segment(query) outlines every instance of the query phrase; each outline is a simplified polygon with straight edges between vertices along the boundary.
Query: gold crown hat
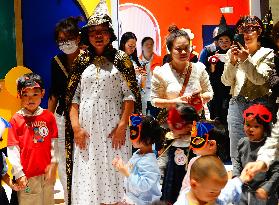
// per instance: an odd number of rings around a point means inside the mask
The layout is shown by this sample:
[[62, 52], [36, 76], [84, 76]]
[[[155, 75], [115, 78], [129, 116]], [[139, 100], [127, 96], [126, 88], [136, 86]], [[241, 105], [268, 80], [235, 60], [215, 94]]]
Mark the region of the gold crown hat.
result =
[[109, 14], [108, 7], [106, 3], [106, 0], [100, 0], [100, 1], [93, 12], [93, 13], [89, 18], [87, 24], [83, 27], [87, 27], [99, 25], [108, 22], [110, 27], [112, 28], [112, 20]]

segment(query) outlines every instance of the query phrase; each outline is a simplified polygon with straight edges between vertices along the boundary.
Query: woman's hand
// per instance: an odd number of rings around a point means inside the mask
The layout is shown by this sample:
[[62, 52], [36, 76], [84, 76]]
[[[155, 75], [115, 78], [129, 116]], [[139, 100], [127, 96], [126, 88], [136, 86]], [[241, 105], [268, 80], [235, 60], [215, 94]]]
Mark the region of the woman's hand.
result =
[[118, 149], [122, 148], [120, 147], [125, 144], [125, 140], [127, 124], [123, 122], [120, 121], [120, 122], [117, 127], [113, 129], [113, 130], [109, 136], [110, 137], [112, 138], [112, 148]]
[[230, 48], [231, 50], [230, 63], [235, 66], [238, 60], [238, 56], [239, 52], [238, 46], [233, 44]]
[[243, 47], [239, 42], [238, 44], [240, 48], [238, 55], [238, 58], [241, 59], [239, 60], [243, 62], [244, 61], [248, 58], [249, 54], [249, 50], [248, 49]]
[[256, 197], [261, 200], [267, 200], [268, 196], [268, 193], [262, 188], [258, 188], [256, 191]]
[[54, 183], [56, 180], [56, 176], [57, 168], [58, 164], [56, 163], [52, 163], [48, 165], [45, 170], [45, 181], [52, 183]]
[[231, 46], [231, 54], [230, 61], [232, 65], [236, 65], [236, 64], [238, 60], [238, 59], [243, 62], [244, 61], [248, 58], [249, 54], [249, 50], [245, 48], [239, 43], [237, 44], [239, 45], [235, 45], [235, 44]]
[[74, 141], [79, 148], [81, 149], [85, 149], [86, 141], [89, 137], [89, 135], [85, 129], [80, 127], [81, 128], [74, 129]]
[[190, 102], [190, 101], [192, 97], [193, 96], [189, 93], [190, 94], [187, 94], [183, 96], [176, 98], [176, 103], [186, 103]]
[[147, 73], [145, 67], [138, 67], [134, 69], [136, 70], [135, 71], [137, 75], [141, 74], [142, 75], [147, 75]]

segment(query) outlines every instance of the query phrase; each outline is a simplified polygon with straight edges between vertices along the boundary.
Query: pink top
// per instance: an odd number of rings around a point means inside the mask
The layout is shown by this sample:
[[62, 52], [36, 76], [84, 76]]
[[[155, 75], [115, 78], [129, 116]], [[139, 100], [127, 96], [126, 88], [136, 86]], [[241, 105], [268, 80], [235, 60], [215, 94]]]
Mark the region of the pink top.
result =
[[189, 163], [188, 166], [186, 174], [183, 180], [182, 185], [180, 192], [183, 190], [188, 189], [190, 189], [190, 172], [192, 164], [201, 156], [195, 156], [197, 157], [192, 158]]

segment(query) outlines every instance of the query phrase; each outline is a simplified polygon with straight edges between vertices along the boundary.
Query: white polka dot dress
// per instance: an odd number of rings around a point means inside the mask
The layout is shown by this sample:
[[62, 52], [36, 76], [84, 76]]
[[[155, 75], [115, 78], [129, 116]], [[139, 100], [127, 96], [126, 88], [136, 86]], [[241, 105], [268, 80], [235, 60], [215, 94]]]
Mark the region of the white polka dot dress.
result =
[[123, 185], [124, 177], [118, 172], [116, 172], [112, 165], [112, 161], [116, 155], [120, 155], [126, 163], [131, 156], [131, 145], [126, 134], [126, 144], [119, 150], [112, 149], [112, 142], [109, 135], [116, 126], [120, 119], [122, 108], [122, 104], [124, 100], [135, 100], [133, 96], [121, 74], [107, 59], [103, 66], [99, 69], [93, 64], [86, 68], [81, 77], [81, 81], [76, 91], [73, 102], [79, 104], [79, 120], [81, 125], [89, 133], [90, 137], [87, 141], [85, 150], [81, 150], [75, 146], [74, 156], [72, 190], [72, 205], [91, 205], [103, 203], [108, 204], [112, 204], [120, 201], [124, 194]]

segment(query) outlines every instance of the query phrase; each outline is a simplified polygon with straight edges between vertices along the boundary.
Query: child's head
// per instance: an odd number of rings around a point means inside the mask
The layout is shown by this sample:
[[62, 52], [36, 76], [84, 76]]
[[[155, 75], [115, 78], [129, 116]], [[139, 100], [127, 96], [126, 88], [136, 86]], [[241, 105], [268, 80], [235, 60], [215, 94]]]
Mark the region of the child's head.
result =
[[38, 74], [32, 73], [27, 73], [29, 74], [24, 74], [24, 75], [17, 79], [17, 91], [19, 96], [21, 100], [22, 107], [31, 112], [33, 112], [37, 110], [45, 93], [44, 87], [42, 79]]
[[214, 122], [205, 121], [201, 121], [193, 124], [193, 129], [197, 129], [197, 131], [195, 134], [192, 129], [191, 144], [191, 146], [195, 154], [204, 156], [205, 155], [216, 155], [223, 161], [227, 160], [226, 159], [226, 132], [224, 128]]
[[159, 125], [158, 121], [151, 116], [136, 115], [132, 115], [131, 117], [130, 115], [130, 138], [134, 147], [136, 148], [140, 148], [143, 146], [152, 146], [155, 142], [156, 149], [162, 145], [164, 137], [164, 133], [163, 129]]
[[191, 167], [190, 174], [190, 179], [191, 191], [196, 200], [202, 202], [214, 202], [217, 198], [227, 182], [228, 178], [226, 170], [222, 162], [218, 157], [211, 155], [205, 155], [207, 156], [202, 156], [195, 161]]
[[264, 105], [260, 104], [254, 104], [244, 111], [243, 115], [244, 121], [244, 131], [246, 135], [249, 139], [251, 141], [258, 141], [264, 138], [265, 136], [270, 135], [271, 131], [271, 127], [272, 115], [270, 111]]
[[172, 108], [169, 110], [167, 122], [168, 122], [169, 127], [172, 131], [175, 137], [178, 137], [186, 135], [190, 135], [192, 127], [193, 121], [197, 121], [199, 120], [199, 116], [194, 107], [188, 104], [178, 104], [177, 103], [176, 108]]

